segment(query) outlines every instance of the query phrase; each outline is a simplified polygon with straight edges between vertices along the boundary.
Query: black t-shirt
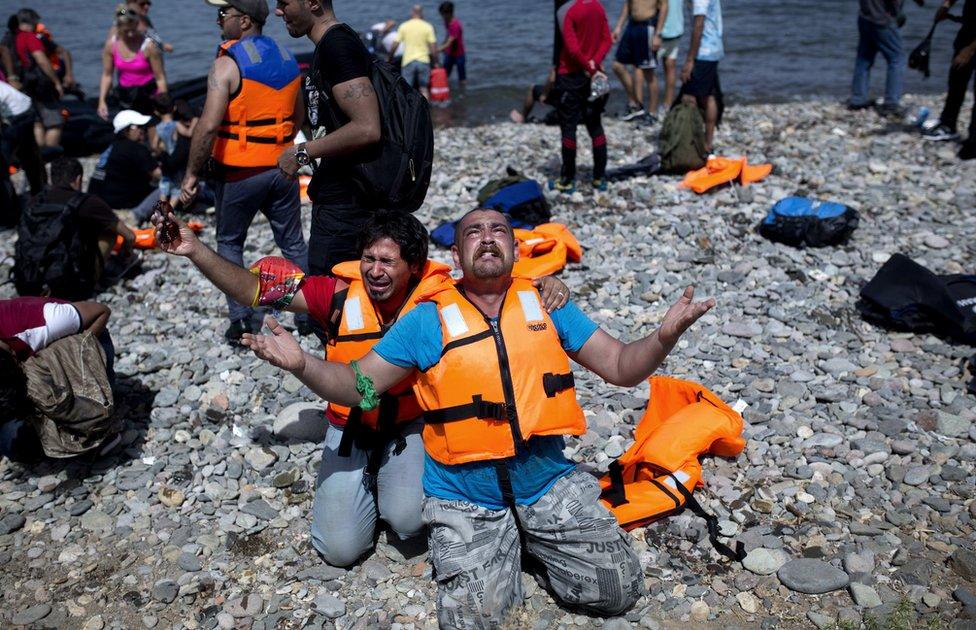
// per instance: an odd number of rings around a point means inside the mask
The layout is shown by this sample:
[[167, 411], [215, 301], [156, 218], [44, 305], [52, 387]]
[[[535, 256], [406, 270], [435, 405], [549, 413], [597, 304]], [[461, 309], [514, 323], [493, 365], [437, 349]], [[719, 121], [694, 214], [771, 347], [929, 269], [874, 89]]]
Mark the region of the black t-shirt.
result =
[[[79, 227], [83, 237], [97, 240], [99, 236], [107, 233], [114, 232], [119, 219], [113, 210], [102, 199], [95, 195], [86, 195], [85, 199], [78, 209]], [[77, 192], [69, 187], [59, 186], [54, 186], [47, 191], [46, 198], [49, 203], [66, 203], [72, 199]]]
[[118, 138], [112, 143], [111, 152], [105, 166], [105, 179], [99, 189], [99, 193], [106, 203], [113, 208], [133, 208], [144, 200], [153, 189], [152, 182], [152, 173], [159, 165], [146, 145], [124, 138]]
[[[316, 48], [316, 66], [320, 74], [320, 84], [330, 88], [348, 81], [369, 76], [372, 57], [359, 38], [347, 29], [337, 26], [331, 28], [321, 39]], [[348, 182], [348, 171], [349, 157], [332, 160], [323, 159], [317, 172], [315, 184], [318, 188], [315, 201], [320, 204], [331, 205], [356, 203], [354, 190]], [[314, 111], [326, 101], [340, 127], [349, 120], [330, 93], [321, 99], [315, 98], [317, 92], [310, 83], [306, 83], [309, 100], [309, 122], [314, 126], [325, 127], [330, 133], [336, 128], [329, 116]]]

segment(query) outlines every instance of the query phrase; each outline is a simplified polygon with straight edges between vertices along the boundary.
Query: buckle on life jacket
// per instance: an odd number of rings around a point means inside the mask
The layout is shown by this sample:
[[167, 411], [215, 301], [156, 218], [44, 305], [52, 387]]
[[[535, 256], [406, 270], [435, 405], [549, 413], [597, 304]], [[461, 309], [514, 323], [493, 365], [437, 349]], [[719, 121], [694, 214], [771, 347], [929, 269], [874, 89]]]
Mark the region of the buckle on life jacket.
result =
[[547, 397], [552, 398], [561, 392], [573, 388], [575, 384], [574, 376], [572, 372], [563, 374], [559, 374], [547, 373], [543, 375], [543, 387]]
[[505, 402], [484, 401], [481, 394], [472, 396], [472, 402], [464, 404], [423, 412], [425, 422], [438, 424], [474, 418], [485, 419], [508, 420], [514, 416], [514, 408], [510, 408]]

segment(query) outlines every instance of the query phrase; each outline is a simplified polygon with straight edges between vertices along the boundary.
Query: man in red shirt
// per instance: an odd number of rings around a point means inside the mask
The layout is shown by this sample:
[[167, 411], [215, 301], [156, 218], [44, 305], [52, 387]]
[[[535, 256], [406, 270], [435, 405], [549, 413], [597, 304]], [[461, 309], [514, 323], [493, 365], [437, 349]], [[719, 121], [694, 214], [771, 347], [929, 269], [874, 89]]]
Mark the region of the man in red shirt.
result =
[[19, 29], [14, 42], [15, 52], [22, 67], [24, 92], [32, 98], [38, 113], [39, 120], [35, 124], [35, 136], [38, 146], [59, 147], [61, 134], [64, 123], [59, 102], [64, 93], [64, 89], [55, 69], [48, 57], [44, 44], [35, 31], [40, 18], [32, 9], [21, 9], [17, 15]]
[[443, 53], [443, 66], [448, 76], [450, 76], [454, 67], [457, 66], [459, 84], [462, 89], [466, 86], [466, 54], [463, 37], [463, 27], [460, 21], [454, 14], [454, 3], [450, 1], [440, 3], [439, 12], [444, 22], [447, 33], [447, 37], [438, 50]]
[[613, 44], [605, 11], [599, 0], [556, 0], [556, 24], [553, 61], [556, 90], [562, 95], [556, 105], [560, 122], [562, 142], [562, 166], [560, 180], [550, 183], [550, 188], [566, 193], [575, 192], [576, 160], [576, 129], [580, 122], [584, 123], [591, 138], [593, 153], [593, 187], [597, 190], [607, 190], [605, 175], [607, 159], [607, 147], [601, 117], [608, 98], [606, 93], [590, 101], [592, 81], [606, 82], [607, 78], [601, 64]]

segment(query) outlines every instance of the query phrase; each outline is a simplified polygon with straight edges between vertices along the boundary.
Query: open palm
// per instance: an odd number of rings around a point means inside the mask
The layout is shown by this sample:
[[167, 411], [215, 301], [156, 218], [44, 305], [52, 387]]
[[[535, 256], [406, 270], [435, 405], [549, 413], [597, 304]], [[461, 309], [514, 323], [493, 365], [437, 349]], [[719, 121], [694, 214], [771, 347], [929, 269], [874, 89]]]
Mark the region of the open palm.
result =
[[269, 316], [264, 320], [272, 335], [256, 335], [248, 333], [243, 336], [241, 343], [251, 349], [255, 355], [277, 367], [294, 372], [301, 371], [305, 365], [305, 354], [298, 342], [291, 333], [284, 329], [274, 317]]
[[716, 305], [716, 301], [712, 298], [698, 302], [693, 302], [694, 294], [694, 287], [688, 286], [676, 303], [671, 306], [665, 315], [658, 332], [659, 337], [663, 343], [671, 345], [675, 344], [683, 333], [702, 316]]

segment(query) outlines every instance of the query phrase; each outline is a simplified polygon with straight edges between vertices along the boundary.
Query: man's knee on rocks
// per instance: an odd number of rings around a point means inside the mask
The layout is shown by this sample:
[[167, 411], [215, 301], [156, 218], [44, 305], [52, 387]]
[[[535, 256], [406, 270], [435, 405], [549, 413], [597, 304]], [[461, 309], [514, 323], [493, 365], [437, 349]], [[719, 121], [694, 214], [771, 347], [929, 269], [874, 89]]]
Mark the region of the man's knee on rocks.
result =
[[311, 537], [313, 546], [318, 552], [326, 563], [332, 566], [345, 568], [354, 564], [372, 548], [372, 538], [366, 538], [356, 535], [351, 531], [345, 535], [337, 535], [323, 536], [313, 527]]

